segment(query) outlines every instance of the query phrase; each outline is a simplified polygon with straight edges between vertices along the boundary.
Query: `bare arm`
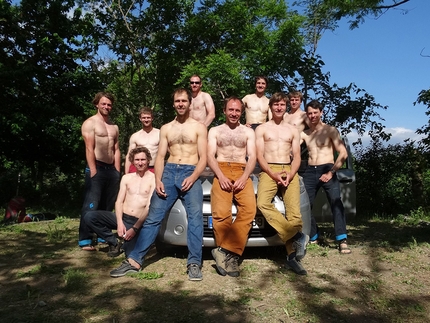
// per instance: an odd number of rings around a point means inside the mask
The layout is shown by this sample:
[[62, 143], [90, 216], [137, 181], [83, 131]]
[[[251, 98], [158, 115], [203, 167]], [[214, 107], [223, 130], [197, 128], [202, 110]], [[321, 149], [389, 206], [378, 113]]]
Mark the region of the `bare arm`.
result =
[[204, 123], [204, 124], [207, 128], [212, 122], [215, 117], [215, 108], [213, 100], [211, 96], [207, 93], [204, 94], [206, 94], [204, 97], [204, 102], [206, 109], [206, 117]]
[[338, 155], [334, 164], [333, 169], [334, 170], [336, 171], [341, 168], [346, 159], [347, 159], [348, 155], [346, 148], [343, 141], [340, 136], [339, 131], [338, 133], [337, 129], [333, 128], [333, 132], [331, 134], [330, 132], [330, 137], [333, 143], [334, 149], [338, 154]]
[[90, 119], [87, 119], [83, 124], [81, 129], [83, 140], [84, 138], [85, 146], [86, 160], [90, 170], [90, 176], [93, 177], [97, 172], [96, 166], [95, 147], [95, 134], [94, 121]]
[[117, 222], [117, 232], [119, 237], [123, 237], [126, 232], [126, 230], [122, 219], [123, 215], [123, 207], [126, 194], [126, 181], [125, 177], [123, 177], [120, 182], [120, 186], [119, 190], [115, 204], [115, 211]]
[[168, 196], [165, 194], [164, 185], [161, 180], [164, 169], [164, 160], [168, 150], [167, 132], [169, 132], [166, 125], [160, 128], [160, 138], [158, 152], [155, 161], [154, 165], [155, 179], [155, 189], [157, 194], [163, 197]]
[[117, 171], [120, 172], [121, 159], [121, 155], [119, 147], [119, 141], [118, 139], [119, 135], [119, 131], [117, 126], [115, 126], [115, 127], [117, 131], [114, 146], [114, 164]]
[[298, 131], [295, 127], [290, 127], [291, 131], [293, 132], [292, 147], [293, 160], [292, 161], [290, 170], [289, 175], [289, 181], [291, 181], [297, 172], [300, 167], [301, 161], [300, 137], [300, 135]]

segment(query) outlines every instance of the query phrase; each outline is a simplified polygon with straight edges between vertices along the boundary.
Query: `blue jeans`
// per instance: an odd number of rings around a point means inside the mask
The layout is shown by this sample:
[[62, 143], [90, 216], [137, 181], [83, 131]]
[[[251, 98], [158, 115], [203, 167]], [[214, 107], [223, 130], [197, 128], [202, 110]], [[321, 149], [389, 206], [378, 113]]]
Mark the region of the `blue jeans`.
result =
[[143, 264], [144, 258], [156, 238], [164, 218], [178, 198], [181, 199], [187, 213], [188, 220], [187, 237], [187, 243], [189, 252], [188, 256], [187, 265], [194, 264], [201, 266], [202, 258], [203, 230], [203, 193], [200, 179], [198, 179], [188, 191], [182, 192], [181, 187], [183, 180], [188, 177], [193, 173], [196, 166], [167, 163], [164, 168], [162, 180], [167, 198], [160, 197], [155, 190], [151, 198], [149, 212], [136, 242], [134, 250], [130, 253], [129, 257], [141, 265]]
[[[333, 176], [331, 180], [325, 183], [319, 180], [322, 174], [326, 173], [332, 169], [333, 165], [332, 163], [315, 166], [308, 165], [303, 175], [303, 179], [307, 193], [308, 193], [310, 203], [312, 209], [315, 198], [318, 191], [321, 187], [324, 189], [332, 211], [335, 234], [335, 240], [340, 241], [347, 238], [346, 221], [343, 204], [341, 200], [340, 191], [340, 185], [336, 175]], [[318, 237], [318, 228], [313, 214], [311, 217], [311, 226], [310, 239], [315, 241]]]
[[[101, 238], [105, 240], [109, 245], [117, 245], [117, 239], [112, 230], [117, 230], [117, 223], [116, 214], [112, 212], [108, 211], [99, 210], [97, 211], [90, 211], [86, 213], [85, 220], [87, 226]], [[126, 229], [129, 230], [137, 222], [138, 218], [125, 214], [123, 214], [122, 220]], [[133, 250], [139, 233], [131, 240], [124, 241], [122, 248], [125, 252], [126, 256]]]
[[114, 165], [105, 164], [97, 161], [96, 163], [97, 173], [91, 179], [88, 165], [85, 170], [85, 196], [83, 206], [81, 211], [81, 215], [79, 231], [79, 246], [83, 246], [91, 244], [93, 235], [93, 231], [88, 227], [85, 221], [86, 212], [98, 210], [112, 211], [114, 207], [119, 188], [120, 177], [120, 173], [115, 169]]

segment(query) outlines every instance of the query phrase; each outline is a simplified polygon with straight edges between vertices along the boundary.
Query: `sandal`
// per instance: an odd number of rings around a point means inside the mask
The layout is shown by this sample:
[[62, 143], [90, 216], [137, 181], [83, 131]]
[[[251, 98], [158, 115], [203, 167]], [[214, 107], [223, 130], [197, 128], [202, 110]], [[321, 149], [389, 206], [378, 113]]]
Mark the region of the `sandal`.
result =
[[339, 253], [342, 254], [350, 254], [352, 253], [351, 249], [348, 246], [346, 240], [342, 240], [339, 244]]
[[87, 245], [85, 245], [81, 247], [81, 250], [88, 251], [96, 251], [96, 248], [93, 246], [89, 244]]

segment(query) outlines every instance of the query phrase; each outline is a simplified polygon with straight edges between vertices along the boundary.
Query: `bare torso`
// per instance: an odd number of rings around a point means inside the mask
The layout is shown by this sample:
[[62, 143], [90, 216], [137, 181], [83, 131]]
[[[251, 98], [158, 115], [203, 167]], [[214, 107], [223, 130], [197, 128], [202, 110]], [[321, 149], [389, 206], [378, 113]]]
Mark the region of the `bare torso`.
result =
[[263, 137], [264, 141], [264, 157], [267, 163], [290, 163], [291, 161], [290, 155], [291, 156], [293, 136], [295, 131], [294, 127], [285, 122], [281, 122], [280, 124], [277, 124], [271, 120], [264, 124], [258, 127], [263, 127], [261, 131], [264, 131]]
[[268, 116], [269, 110], [269, 99], [264, 95], [260, 97], [255, 94], [250, 94], [245, 96], [242, 101], [245, 105], [246, 121], [247, 124], [257, 124], [266, 122]]
[[334, 163], [334, 150], [333, 139], [339, 137], [339, 133], [334, 127], [324, 124], [313, 130], [309, 129], [305, 130], [301, 135], [302, 139], [306, 142], [309, 154], [308, 164], [313, 166], [325, 164], [330, 163]]
[[152, 128], [152, 129], [149, 133], [142, 129], [135, 133], [130, 137], [129, 151], [138, 146], [143, 146], [149, 149], [152, 159], [149, 165], [153, 167], [158, 150], [158, 148], [160, 137], [160, 130], [156, 128]]
[[198, 139], [198, 133], [195, 127], [201, 127], [201, 123], [189, 117], [183, 124], [175, 120], [163, 126], [167, 137], [167, 142], [170, 155], [167, 162], [171, 163], [193, 165], [197, 165], [199, 158], [197, 143]]
[[216, 139], [217, 150], [216, 148], [217, 161], [222, 162], [229, 162], [246, 163], [247, 149], [247, 142], [249, 138], [249, 131], [254, 131], [244, 125], [240, 125], [233, 129], [230, 128], [227, 124], [223, 124], [223, 125], [210, 129]]
[[305, 130], [308, 120], [306, 113], [302, 110], [298, 109], [292, 113], [285, 113], [284, 116], [284, 121], [293, 126], [296, 127], [299, 132], [299, 133]]
[[[208, 93], [200, 91], [194, 98], [193, 96], [190, 106], [190, 111], [189, 116], [194, 119], [204, 124], [207, 120], [208, 112], [214, 110], [213, 101], [211, 97]], [[210, 120], [209, 125], [210, 123], [213, 120]]]
[[95, 159], [102, 162], [109, 164], [113, 164], [115, 161], [115, 145], [117, 142], [119, 133], [118, 126], [113, 124], [109, 122], [105, 122], [98, 114], [96, 114], [85, 121], [82, 126], [82, 133], [84, 137], [86, 144], [88, 143], [87, 138], [86, 140], [85, 136], [93, 137], [90, 141], [94, 140], [94, 149]]
[[151, 197], [155, 186], [155, 176], [152, 172], [146, 171], [143, 176], [138, 175], [138, 173], [132, 173], [124, 175], [122, 179], [124, 182], [126, 189], [124, 202], [123, 207], [123, 213], [139, 218], [144, 212], [150, 202]]

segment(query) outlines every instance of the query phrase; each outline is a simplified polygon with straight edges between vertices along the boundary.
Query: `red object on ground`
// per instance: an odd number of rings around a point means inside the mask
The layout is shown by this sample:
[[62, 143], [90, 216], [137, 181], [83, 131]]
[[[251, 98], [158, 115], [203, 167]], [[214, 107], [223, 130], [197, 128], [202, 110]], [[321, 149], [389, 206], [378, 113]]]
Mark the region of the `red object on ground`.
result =
[[23, 222], [28, 222], [32, 220], [30, 219], [26, 219], [25, 200], [24, 198], [20, 196], [16, 196], [10, 200], [7, 206], [5, 214], [5, 221], [11, 221], [20, 223]]

